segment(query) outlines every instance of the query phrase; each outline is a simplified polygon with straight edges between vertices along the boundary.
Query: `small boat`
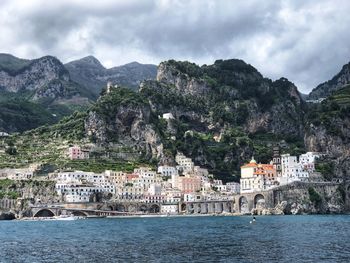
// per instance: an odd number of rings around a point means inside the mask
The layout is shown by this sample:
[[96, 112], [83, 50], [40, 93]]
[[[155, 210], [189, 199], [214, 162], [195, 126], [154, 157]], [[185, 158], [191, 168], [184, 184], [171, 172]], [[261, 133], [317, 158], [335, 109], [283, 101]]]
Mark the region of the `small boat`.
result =
[[69, 221], [76, 220], [84, 219], [86, 218], [81, 216], [65, 215], [59, 215], [61, 216], [54, 217], [53, 220], [65, 221]]

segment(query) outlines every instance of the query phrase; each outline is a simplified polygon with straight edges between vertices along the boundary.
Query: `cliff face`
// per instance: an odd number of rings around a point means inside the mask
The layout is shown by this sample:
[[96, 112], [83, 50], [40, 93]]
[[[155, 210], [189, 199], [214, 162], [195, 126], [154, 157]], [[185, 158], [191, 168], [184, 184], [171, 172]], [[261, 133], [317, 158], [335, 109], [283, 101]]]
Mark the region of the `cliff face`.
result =
[[3, 90], [11, 92], [28, 91], [33, 91], [34, 95], [33, 98], [36, 99], [47, 97], [56, 98], [70, 96], [79, 94], [77, 90], [66, 90], [66, 83], [70, 81], [70, 77], [68, 72], [59, 60], [54, 57], [47, 56], [39, 59], [33, 60], [28, 63], [23, 65], [23, 67], [12, 70], [3, 67], [0, 71], [0, 86]]
[[322, 152], [326, 154], [326, 158], [332, 165], [334, 169], [333, 173], [333, 177], [338, 178], [348, 179], [350, 175], [349, 169], [350, 167], [350, 92], [350, 86], [346, 86], [346, 87], [337, 91], [330, 97], [310, 110], [307, 123], [305, 127], [306, 131], [305, 136], [305, 144], [309, 150], [314, 151]]
[[[168, 120], [161, 134], [166, 150], [172, 152], [179, 150], [192, 157], [199, 164], [215, 170], [238, 171], [239, 165], [254, 154], [262, 161], [267, 161], [268, 151], [268, 144], [279, 142], [280, 138], [292, 138], [301, 142], [304, 134], [303, 123], [304, 105], [299, 93], [293, 83], [283, 78], [274, 82], [265, 78], [253, 67], [240, 60], [217, 61], [212, 65], [205, 65], [201, 67], [189, 62], [179, 62], [171, 60], [161, 63], [158, 68], [157, 80], [143, 82], [140, 87], [140, 94], [147, 99], [155, 115], [161, 116], [165, 113], [170, 113], [174, 116], [174, 120]], [[255, 135], [268, 134], [266, 141], [255, 139]]]
[[29, 207], [33, 204], [37, 205], [44, 204], [50, 204], [62, 201], [56, 194], [55, 187], [55, 182], [51, 181], [41, 181], [37, 180], [33, 181], [32, 180], [24, 181], [13, 181], [7, 179], [3, 180], [0, 180], [0, 191], [1, 195], [0, 202], [0, 212], [7, 212], [11, 211], [11, 213], [22, 216], [31, 216]]
[[346, 85], [350, 84], [350, 62], [342, 67], [341, 71], [330, 80], [323, 83], [319, 85], [314, 89], [311, 92], [308, 97], [308, 99], [312, 99], [313, 100], [321, 98], [325, 98], [329, 96]]
[[[170, 60], [162, 63], [159, 66], [156, 80], [148, 80], [141, 83], [139, 92], [133, 92], [125, 88], [112, 88], [109, 92], [102, 91], [102, 95], [86, 114], [81, 115], [78, 120], [72, 116], [58, 126], [61, 131], [54, 127], [52, 132], [68, 139], [83, 139], [107, 148], [113, 147], [145, 158], [141, 161], [149, 161], [156, 157], [160, 164], [171, 162], [178, 150], [195, 160], [197, 165], [205, 166], [219, 177], [232, 179], [231, 174], [239, 174], [240, 165], [253, 156], [261, 162], [267, 162], [271, 160], [273, 145], [280, 144], [284, 151], [296, 156], [307, 150], [325, 152], [333, 160], [337, 176], [347, 176], [349, 169], [349, 110], [350, 87], [343, 87], [322, 103], [306, 106], [293, 82], [284, 78], [274, 81], [263, 77], [255, 68], [241, 60], [218, 60], [212, 65], [199, 66], [193, 63]], [[90, 63], [92, 70], [103, 70], [102, 66], [93, 58], [87, 59], [86, 63]], [[170, 113], [175, 118], [167, 119], [161, 118], [166, 113]]]
[[154, 157], [159, 159], [162, 155], [162, 144], [159, 136], [155, 130], [151, 117], [151, 111], [149, 105], [141, 100], [137, 95], [130, 91], [120, 88], [116, 88], [109, 93], [104, 95], [99, 99], [94, 107], [90, 111], [85, 121], [85, 130], [87, 135], [95, 142], [99, 144], [105, 145], [109, 143], [115, 143], [131, 149], [132, 151], [139, 152], [150, 158]]
[[274, 194], [274, 199], [278, 204], [274, 209], [255, 209], [253, 212], [257, 214], [295, 214], [293, 215], [302, 214], [330, 214], [343, 213], [347, 211], [346, 198], [344, 195], [344, 190], [341, 185], [329, 183], [321, 184], [307, 184], [298, 182], [285, 186], [279, 187], [273, 190]]
[[[256, 69], [240, 60], [230, 60], [228, 61], [216, 61], [214, 65], [199, 67], [193, 63], [170, 61], [161, 63], [158, 68], [157, 81], [144, 82], [141, 86], [140, 91], [150, 97], [152, 104], [160, 111], [170, 111], [177, 117], [181, 111], [186, 115], [197, 116], [197, 122], [205, 121], [210, 125], [217, 125], [218, 121], [230, 121], [224, 125], [243, 124], [246, 132], [253, 133], [261, 131], [266, 131], [278, 134], [290, 134], [301, 137], [303, 133], [302, 125], [303, 119], [302, 101], [299, 93], [294, 85], [286, 79], [281, 79], [274, 82], [264, 78]], [[167, 101], [157, 100], [160, 94], [166, 97]], [[225, 116], [215, 116], [217, 113]], [[193, 105], [185, 105], [191, 103]]]

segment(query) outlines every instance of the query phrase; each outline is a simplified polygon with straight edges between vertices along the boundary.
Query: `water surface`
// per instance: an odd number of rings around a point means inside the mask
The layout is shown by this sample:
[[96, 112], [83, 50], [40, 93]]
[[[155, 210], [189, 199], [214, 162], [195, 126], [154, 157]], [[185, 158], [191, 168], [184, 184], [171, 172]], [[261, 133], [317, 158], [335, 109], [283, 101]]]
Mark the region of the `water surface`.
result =
[[0, 262], [294, 262], [350, 262], [350, 216], [271, 216], [257, 217], [257, 224], [250, 224], [251, 217], [193, 217], [102, 219], [94, 219], [70, 221], [0, 221]]

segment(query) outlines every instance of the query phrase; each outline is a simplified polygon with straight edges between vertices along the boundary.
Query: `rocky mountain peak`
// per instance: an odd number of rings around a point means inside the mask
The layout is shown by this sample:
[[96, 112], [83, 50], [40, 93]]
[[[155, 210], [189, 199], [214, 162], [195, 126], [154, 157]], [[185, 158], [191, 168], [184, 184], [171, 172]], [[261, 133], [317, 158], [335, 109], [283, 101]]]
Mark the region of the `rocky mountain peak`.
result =
[[96, 94], [99, 94], [103, 87], [110, 81], [113, 83], [133, 89], [137, 89], [141, 81], [148, 79], [154, 79], [156, 75], [156, 65], [147, 65], [136, 62], [132, 62], [125, 65], [114, 67], [107, 69], [101, 65], [101, 64], [94, 56], [89, 56], [84, 58], [70, 62], [65, 65], [71, 76], [74, 81], [88, 88]]
[[25, 61], [15, 58], [11, 58], [12, 64], [7, 64], [7, 69], [4, 70], [0, 68], [0, 86], [6, 91], [13, 92], [17, 92], [23, 90], [27, 90], [34, 91], [38, 90], [42, 88], [52, 81], [59, 79], [63, 81], [69, 81], [70, 77], [68, 71], [64, 67], [62, 63], [56, 58], [52, 56], [44, 56], [44, 57], [32, 60]]
[[89, 56], [87, 56], [78, 60], [73, 61], [66, 64], [66, 66], [71, 67], [76, 67], [80, 68], [97, 70], [101, 71], [105, 70], [105, 68], [100, 62], [98, 59], [91, 55]]
[[317, 99], [321, 98], [325, 98], [331, 95], [336, 91], [340, 89], [346, 85], [350, 84], [350, 61], [349, 63], [344, 65], [339, 73], [335, 75], [332, 79], [321, 84], [311, 91], [308, 97], [308, 99], [314, 100]]

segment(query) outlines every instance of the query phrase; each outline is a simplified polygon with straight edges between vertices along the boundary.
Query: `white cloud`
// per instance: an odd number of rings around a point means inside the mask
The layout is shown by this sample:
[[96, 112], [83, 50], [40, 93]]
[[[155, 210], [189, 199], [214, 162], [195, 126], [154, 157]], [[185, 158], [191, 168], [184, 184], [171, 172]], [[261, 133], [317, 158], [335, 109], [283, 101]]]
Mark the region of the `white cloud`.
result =
[[216, 59], [240, 58], [253, 65], [266, 76], [274, 79], [284, 76], [289, 78], [304, 92], [309, 91], [319, 83], [328, 79], [350, 60], [350, 37], [348, 33], [350, 2], [342, 0], [298, 1], [290, 0], [280, 1], [268, 0], [264, 1], [254, 0], [231, 1], [221, 0], [159, 0], [149, 1], [127, 0], [123, 1], [107, 0], [92, 1], [74, 0], [47, 1], [42, 0], [2, 1], [2, 7], [0, 11], [0, 33], [2, 37], [0, 44], [0, 51], [27, 58], [33, 58], [49, 54], [56, 56], [65, 62], [88, 55], [94, 55], [107, 67], [135, 61], [155, 64], [167, 59], [189, 60], [202, 64], [211, 63]]

